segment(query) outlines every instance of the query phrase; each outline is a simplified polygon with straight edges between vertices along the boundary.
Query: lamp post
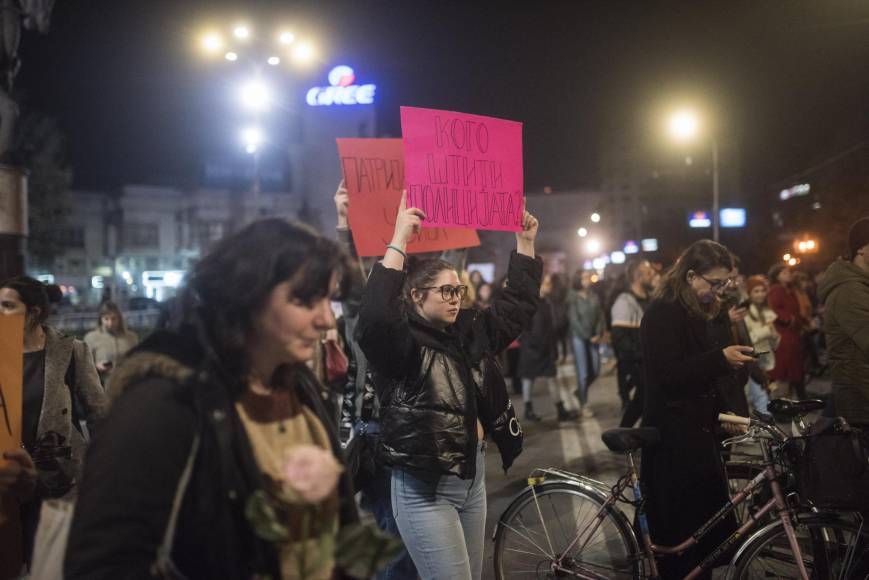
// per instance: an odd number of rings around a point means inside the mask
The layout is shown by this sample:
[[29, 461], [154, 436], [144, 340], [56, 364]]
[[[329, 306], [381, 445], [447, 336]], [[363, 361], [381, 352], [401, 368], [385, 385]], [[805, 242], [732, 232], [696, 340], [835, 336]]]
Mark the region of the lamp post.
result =
[[[690, 141], [695, 140], [700, 132], [700, 118], [693, 110], [681, 110], [672, 114], [669, 120], [669, 131], [672, 137], [678, 141]], [[710, 135], [712, 152], [712, 176], [713, 184], [712, 214], [711, 218], [713, 229], [713, 241], [719, 242], [719, 209], [720, 202], [719, 179], [719, 147], [717, 139], [714, 135]]]
[[270, 75], [265, 70], [276, 70], [283, 62], [291, 62], [298, 66], [312, 63], [317, 57], [317, 51], [309, 41], [300, 39], [291, 31], [279, 28], [266, 35], [251, 23], [238, 23], [223, 30], [208, 30], [197, 39], [201, 51], [207, 57], [228, 63], [235, 67], [244, 66], [252, 70], [253, 79], [241, 86], [239, 92], [240, 105], [254, 123], [241, 131], [241, 141], [246, 152], [252, 156], [254, 172], [250, 195], [255, 217], [260, 216], [259, 199], [261, 188], [261, 151], [266, 142], [266, 138], [260, 126], [265, 116], [276, 102], [275, 94], [264, 80]]

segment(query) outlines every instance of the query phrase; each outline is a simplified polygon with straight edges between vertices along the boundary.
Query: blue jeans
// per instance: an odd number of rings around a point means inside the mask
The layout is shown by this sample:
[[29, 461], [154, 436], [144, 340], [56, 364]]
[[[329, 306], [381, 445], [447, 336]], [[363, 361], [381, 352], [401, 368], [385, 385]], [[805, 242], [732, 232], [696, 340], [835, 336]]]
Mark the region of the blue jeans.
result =
[[[400, 534], [393, 512], [391, 497], [391, 469], [378, 464], [375, 475], [360, 485], [361, 501], [361, 508], [371, 513], [380, 529], [398, 538]], [[385, 568], [376, 574], [377, 580], [415, 580], [417, 576], [417, 571], [409, 554], [406, 550]], [[365, 434], [355, 435], [369, 437], [376, 440], [380, 425], [375, 421], [370, 421], [365, 427]], [[356, 429], [359, 433], [362, 422], [357, 420]]]
[[766, 415], [768, 412], [769, 396], [763, 387], [752, 379], [749, 377], [747, 388], [747, 398], [752, 408], [757, 412]]
[[392, 475], [392, 506], [401, 536], [422, 580], [478, 580], [481, 576], [483, 563], [487, 501], [485, 487], [485, 442], [477, 444], [476, 473], [473, 479], [463, 480], [454, 475], [442, 475], [434, 481], [424, 481], [400, 469], [394, 469]]
[[598, 345], [594, 344], [589, 341], [573, 335], [572, 340], [577, 377], [578, 391], [580, 402], [584, 407], [587, 403], [588, 399], [588, 389], [590, 382], [589, 376], [598, 376], [600, 369], [600, 356]]

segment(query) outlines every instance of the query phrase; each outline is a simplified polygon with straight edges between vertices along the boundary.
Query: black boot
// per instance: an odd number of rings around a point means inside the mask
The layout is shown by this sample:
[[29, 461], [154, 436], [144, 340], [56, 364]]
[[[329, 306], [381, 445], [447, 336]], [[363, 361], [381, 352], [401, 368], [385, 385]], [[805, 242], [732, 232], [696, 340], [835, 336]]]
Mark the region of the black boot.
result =
[[525, 420], [538, 422], [542, 420], [542, 417], [534, 413], [533, 407], [533, 403], [530, 401], [526, 401], [525, 404], [524, 418]]
[[557, 417], [558, 421], [570, 421], [576, 419], [577, 415], [569, 411], [567, 411], [562, 401], [555, 404], [557, 411]]

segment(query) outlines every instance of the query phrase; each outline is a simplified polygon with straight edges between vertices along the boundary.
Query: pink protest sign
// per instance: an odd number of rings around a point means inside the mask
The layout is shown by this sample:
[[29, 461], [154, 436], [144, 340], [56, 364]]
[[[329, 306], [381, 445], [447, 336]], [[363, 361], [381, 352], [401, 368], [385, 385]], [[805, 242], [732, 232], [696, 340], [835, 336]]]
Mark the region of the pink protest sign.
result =
[[426, 213], [425, 227], [460, 227], [487, 230], [521, 231], [524, 202], [524, 190], [522, 156], [522, 123], [455, 112], [401, 106], [401, 119], [405, 164], [405, 180], [408, 206], [418, 207]]

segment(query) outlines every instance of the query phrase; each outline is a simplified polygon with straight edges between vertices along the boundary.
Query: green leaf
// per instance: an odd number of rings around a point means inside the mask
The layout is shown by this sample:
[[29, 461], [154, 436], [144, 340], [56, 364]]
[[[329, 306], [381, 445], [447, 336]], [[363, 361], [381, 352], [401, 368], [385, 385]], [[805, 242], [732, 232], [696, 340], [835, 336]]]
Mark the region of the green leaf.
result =
[[245, 506], [245, 516], [257, 536], [265, 540], [273, 542], [286, 542], [290, 540], [290, 535], [288, 527], [280, 522], [277, 510], [267, 495], [263, 490], [257, 490], [248, 499]]
[[376, 572], [384, 568], [401, 553], [404, 544], [400, 539], [390, 535], [373, 526], [358, 523], [341, 528], [336, 539], [335, 561], [337, 567], [352, 577], [363, 579], [369, 578]]

